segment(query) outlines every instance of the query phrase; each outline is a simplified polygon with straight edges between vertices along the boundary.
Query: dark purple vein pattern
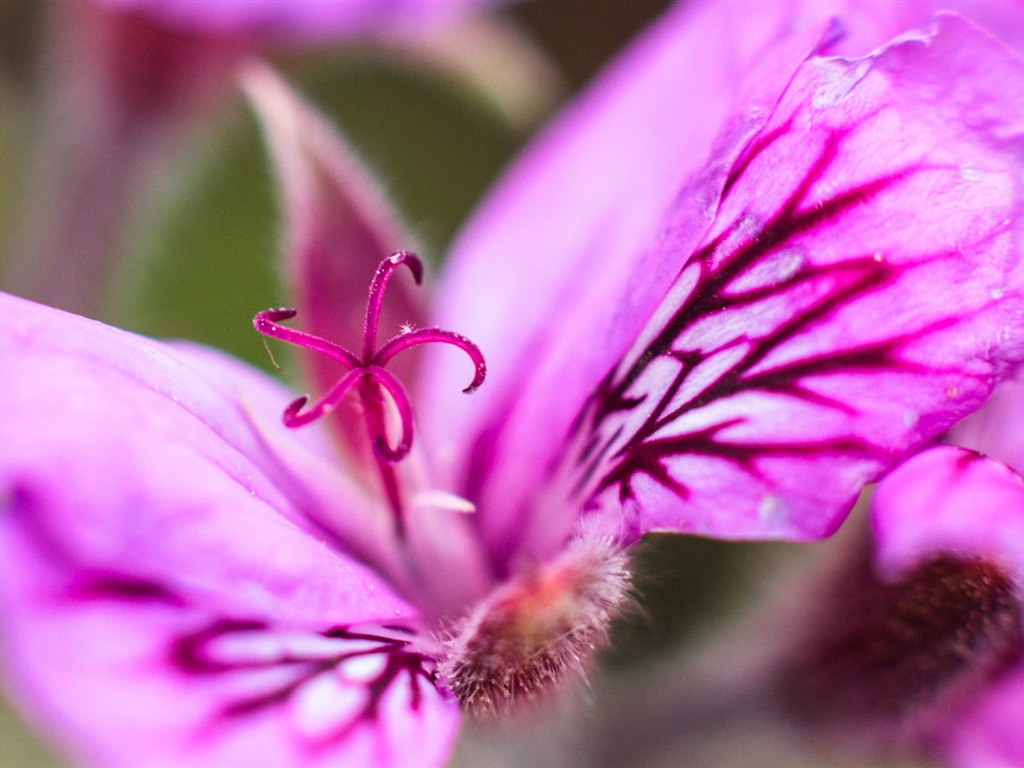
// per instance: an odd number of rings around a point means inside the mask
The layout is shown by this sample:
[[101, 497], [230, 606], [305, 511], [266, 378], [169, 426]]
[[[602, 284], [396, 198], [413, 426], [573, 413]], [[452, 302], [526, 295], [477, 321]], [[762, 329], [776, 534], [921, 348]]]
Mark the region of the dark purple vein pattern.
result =
[[370, 732], [383, 727], [389, 716], [382, 711], [388, 698], [399, 699], [411, 712], [420, 713], [424, 696], [434, 694], [434, 676], [428, 668], [432, 661], [408, 648], [410, 640], [409, 630], [399, 627], [335, 627], [323, 632], [283, 630], [256, 620], [217, 619], [179, 637], [172, 647], [172, 662], [185, 674], [212, 678], [252, 679], [243, 690], [227, 697], [218, 711], [222, 726], [231, 727], [232, 721], [282, 707], [290, 708], [297, 737], [301, 737], [309, 750], [328, 750], [333, 744], [360, 737], [359, 728]]
[[[79, 649], [81, 655], [115, 665], [129, 685], [127, 705], [139, 713], [123, 720], [153, 721], [154, 734], [179, 732], [174, 760], [188, 760], [193, 750], [223, 762], [202, 764], [234, 764], [245, 755], [261, 754], [249, 740], [253, 724], [266, 723], [287, 748], [282, 754], [280, 743], [263, 754], [275, 763], [286, 755], [312, 765], [332, 765], [342, 758], [373, 765], [410, 765], [407, 744], [422, 740], [422, 727], [434, 719], [441, 695], [435, 685], [432, 659], [414, 649], [415, 634], [406, 626], [381, 624], [341, 625], [318, 631], [309, 627], [275, 624], [265, 619], [218, 616], [198, 607], [163, 584], [112, 572], [80, 572], [63, 597], [51, 598], [63, 606], [60, 623], [65, 627], [88, 627], [97, 615], [108, 619], [124, 615], [120, 644]], [[177, 701], [175, 709], [150, 709], [161, 698]]]
[[650, 530], [678, 530], [733, 537], [814, 538], [835, 529], [862, 486], [912, 448], [980, 405], [1008, 364], [1021, 358], [1021, 190], [1012, 170], [1023, 154], [1019, 138], [995, 138], [1006, 118], [990, 121], [1001, 95], [981, 89], [971, 94], [949, 85], [974, 73], [975, 65], [953, 49], [968, 44], [972, 33], [947, 21], [929, 45], [908, 41], [866, 62], [812, 59], [800, 70], [763, 131], [736, 155], [721, 183], [710, 227], [688, 258], [670, 252], [680, 226], [692, 226], [697, 196], [683, 197], [658, 246], [682, 263], [678, 276], [630, 350], [601, 380], [571, 424], [559, 485], [590, 530], [629, 541]]
[[[195, 627], [172, 637], [165, 645], [167, 663], [183, 675], [227, 682], [231, 690], [215, 708], [218, 716], [208, 724], [208, 729], [232, 728], [235, 720], [279, 707], [291, 707], [297, 736], [304, 740], [308, 749], [328, 750], [336, 743], [357, 737], [359, 728], [377, 729], [386, 715], [381, 711], [388, 697], [400, 699], [411, 712], [420, 713], [425, 696], [436, 695], [432, 659], [410, 647], [416, 634], [404, 625], [340, 625], [319, 632], [301, 628], [276, 627], [264, 620], [219, 617], [195, 621]], [[82, 572], [68, 591], [68, 597], [76, 601], [106, 601], [129, 606], [149, 605], [188, 609], [188, 601], [161, 584], [111, 572]]]

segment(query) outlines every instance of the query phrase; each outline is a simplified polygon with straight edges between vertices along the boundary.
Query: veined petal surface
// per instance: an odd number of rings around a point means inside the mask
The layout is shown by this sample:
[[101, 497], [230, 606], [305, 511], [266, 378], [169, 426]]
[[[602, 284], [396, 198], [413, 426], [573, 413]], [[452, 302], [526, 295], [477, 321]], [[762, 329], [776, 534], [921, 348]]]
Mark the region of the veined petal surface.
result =
[[[861, 489], [904, 451], [940, 433], [959, 417], [978, 408], [1022, 352], [1022, 187], [1017, 169], [1024, 151], [1024, 91], [996, 86], [991, 72], [1020, 80], [1021, 62], [961, 19], [946, 15], [931, 34], [913, 35], [863, 60], [811, 59], [798, 71], [770, 121], [738, 157], [714, 206], [714, 222], [635, 346], [599, 387], [578, 422], [579, 466], [592, 480], [585, 504], [600, 529], [630, 536], [651, 529], [672, 529], [726, 536], [819, 537], [835, 529]], [[670, 253], [679, 235], [693, 228], [692, 212], [682, 209], [659, 245]]]
[[[815, 538], [835, 530], [862, 486], [906, 452], [980, 406], [1009, 364], [1021, 358], [1021, 162], [1024, 155], [1024, 75], [1019, 58], [959, 17], [941, 16], [932, 31], [914, 32], [863, 60], [811, 57], [799, 66], [754, 136], [727, 128], [706, 170], [682, 190], [666, 223], [614, 300], [601, 308], [610, 326], [574, 322], [572, 312], [561, 314], [553, 348], [531, 361], [512, 410], [480, 433], [471, 474], [487, 491], [479, 502], [494, 540], [546, 552], [581, 510], [588, 530], [628, 541], [649, 530], [676, 530], [731, 537]], [[674, 275], [659, 304], [620, 361], [621, 335], [651, 305], [651, 273], [668, 270]], [[556, 489], [540, 500], [529, 493], [540, 486]]]
[[[560, 428], [595, 381], [577, 375], [577, 368], [600, 370], [599, 377], [625, 347], [671, 279], [675, 266], [641, 261], [640, 254], [687, 177], [702, 166], [738, 95], [748, 102], [727, 129], [738, 136], [756, 133], [798, 62], [831, 39], [830, 3], [817, 4], [806, 14], [799, 6], [779, 3], [738, 4], [693, 2], [678, 5], [643, 35], [597, 82], [532, 144], [483, 203], [459, 237], [447, 262], [436, 305], [440, 324], [466, 334], [485, 352], [490, 378], [470, 402], [455, 400], [452, 387], [465, 375], [460, 360], [442, 353], [428, 357], [420, 433], [431, 446], [438, 474], [465, 495], [475, 497], [487, 481], [498, 455], [490, 446], [523, 389], [548, 359], [564, 359], [574, 367], [545, 398]], [[618, 307], [625, 279], [646, 273], [645, 293]], [[495, 512], [485, 505], [477, 516], [485, 528], [492, 526], [496, 548], [508, 519], [492, 520]], [[507, 472], [520, 470], [520, 456], [501, 457]], [[546, 463], [553, 445], [541, 448]], [[611, 337], [622, 350], [612, 352]], [[523, 427], [532, 435], [534, 422]], [[579, 334], [567, 332], [576, 323]]]
[[[403, 766], [443, 760], [458, 714], [432, 685], [430, 663], [416, 648], [415, 612], [381, 577], [349, 556], [323, 528], [305, 523], [291, 491], [280, 484], [276, 460], [248, 414], [274, 386], [266, 379], [247, 406], [235, 388], [256, 373], [222, 360], [205, 366], [216, 386], [195, 370], [203, 358], [22, 300], [0, 295], [4, 331], [0, 338], [0, 359], [10, 375], [0, 407], [0, 550], [7, 566], [1, 575], [5, 664], [12, 685], [42, 728], [53, 731], [80, 760], [107, 765], [242, 765], [262, 761], [298, 765], [350, 759], [370, 765]], [[360, 497], [353, 491], [336, 499], [340, 511]], [[410, 732], [427, 745], [413, 750]], [[301, 450], [317, 455], [309, 439]]]

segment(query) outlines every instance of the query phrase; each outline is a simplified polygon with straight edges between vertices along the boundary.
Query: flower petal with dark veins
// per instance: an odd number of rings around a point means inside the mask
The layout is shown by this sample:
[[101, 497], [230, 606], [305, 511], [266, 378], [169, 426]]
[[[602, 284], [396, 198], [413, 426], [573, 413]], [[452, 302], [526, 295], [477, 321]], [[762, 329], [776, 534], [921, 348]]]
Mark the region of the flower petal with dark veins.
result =
[[[730, 537], [816, 538], [829, 534], [841, 521], [861, 488], [906, 452], [978, 407], [1024, 349], [1019, 317], [1024, 310], [1020, 228], [1024, 194], [1018, 172], [1024, 148], [1024, 70], [1002, 46], [958, 17], [943, 16], [934, 30], [911, 34], [863, 60], [811, 57], [799, 68], [764, 127], [753, 140], [720, 146], [707, 173], [685, 189], [652, 252], [678, 266], [677, 278], [630, 349], [595, 386], [552, 454], [537, 448], [525, 464], [506, 460], [494, 468], [486, 500], [518, 522], [527, 509], [536, 525], [503, 532], [543, 551], [543, 535], [558, 534], [552, 518], [583, 512], [583, 525], [592, 532], [630, 542], [647, 530], [672, 530]], [[551, 410], [538, 398], [559, 392], [556, 363], [537, 372], [515, 407], [515, 432], [498, 431], [489, 450], [510, 450], [536, 414], [545, 413], [544, 434], [558, 434]], [[561, 477], [541, 499], [522, 493], [524, 471], [552, 472], [552, 462]], [[694, 228], [703, 233], [691, 250]]]
[[[333, 630], [369, 625], [415, 626], [417, 613], [386, 581], [303, 520], [303, 510], [288, 490], [264, 436], [257, 434], [232, 383], [260, 375], [224, 361], [206, 366], [205, 374], [220, 379], [216, 387], [195, 369], [200, 356], [28, 302], [0, 295], [5, 330], [0, 335], [0, 358], [6, 371], [18, 371], [0, 397], [0, 543], [5, 665], [13, 687], [68, 750], [90, 764], [135, 766], [178, 765], [324, 764], [341, 762], [385, 766], [439, 765], [449, 749], [458, 718], [457, 709], [434, 688], [422, 653], [389, 636], [374, 646], [384, 668], [358, 682], [339, 684], [330, 670], [349, 670], [348, 654], [369, 641]], [[328, 660], [291, 662], [279, 654], [265, 668], [215, 674], [191, 667], [182, 660], [207, 652], [224, 660], [224, 644], [193, 640], [200, 632], [225, 623], [251, 632], [231, 635], [250, 656], [271, 645], [335, 642]], [[308, 705], [331, 680], [345, 688], [332, 702], [361, 699], [359, 707], [328, 721], [312, 720]], [[274, 383], [266, 379], [246, 388], [256, 409]], [[268, 413], [275, 439], [286, 445], [290, 434]], [[313, 455], [318, 441], [308, 435], [303, 450]], [[232, 708], [251, 716], [223, 717]], [[334, 499], [341, 515], [347, 496]]]

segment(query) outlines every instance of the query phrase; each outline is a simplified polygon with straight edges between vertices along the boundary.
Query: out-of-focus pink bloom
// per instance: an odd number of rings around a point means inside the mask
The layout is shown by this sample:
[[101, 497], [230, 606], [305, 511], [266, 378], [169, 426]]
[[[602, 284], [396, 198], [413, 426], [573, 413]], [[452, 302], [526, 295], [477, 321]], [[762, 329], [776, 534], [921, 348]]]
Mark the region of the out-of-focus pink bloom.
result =
[[1024, 478], [1020, 474], [1024, 452], [1019, 426], [1024, 418], [1024, 393], [1017, 379], [1003, 384], [988, 405], [950, 431], [949, 439], [977, 450], [950, 445], [934, 446], [906, 462], [878, 485], [871, 503], [873, 564], [878, 579], [887, 584], [911, 583], [920, 592], [916, 601], [906, 592], [900, 610], [890, 611], [887, 621], [912, 637], [902, 657], [904, 666], [916, 669], [890, 697], [906, 699], [906, 708], [897, 718], [910, 720], [909, 736], [957, 766], [975, 768], [1024, 763], [1024, 741], [1020, 738], [1019, 723], [1024, 711], [1024, 606], [1020, 592], [1024, 577]]
[[[38, 177], [5, 284], [21, 295], [92, 316], [104, 316], [112, 284], [117, 284], [118, 250], [154, 180], [167, 174], [169, 161], [179, 162], [182, 136], [200, 123], [216, 125], [211, 119], [228, 102], [241, 61], [279, 47], [375, 38], [435, 69], [453, 68], [463, 77], [470, 69], [444, 56], [436, 35], [488, 3], [469, 0], [102, 0], [49, 5], [43, 87], [46, 124], [40, 135]], [[496, 48], [515, 47], [506, 36], [495, 33]]]
[[[261, 332], [299, 345], [318, 397], [310, 407], [263, 376], [211, 350], [151, 341], [12, 297], [1, 298], [0, 357], [8, 374], [0, 421], [0, 591], [9, 683], [42, 725], [85, 762], [116, 765], [437, 765], [445, 759], [462, 709], [500, 714], [585, 669], [629, 595], [626, 549], [647, 531], [672, 530], [735, 537], [819, 538], [839, 526], [863, 484], [982, 404], [998, 380], [1024, 357], [1021, 160], [1024, 155], [1024, 66], [999, 43], [957, 16], [942, 16], [859, 59], [829, 56], [842, 37], [817, 3], [806, 16], [773, 4], [739, 6], [690, 4], [671, 11], [529, 150], [465, 228], [437, 294], [434, 325], [394, 270], [419, 265], [409, 254], [386, 255], [401, 235], [393, 216], [319, 118], [265, 72], [250, 77], [278, 163], [289, 223], [289, 262], [302, 330], [282, 325], [295, 311], [267, 310], [256, 317]], [[487, 357], [488, 382], [471, 400], [451, 393], [482, 378], [478, 349]], [[410, 348], [428, 340], [459, 348], [414, 359]], [[411, 324], [382, 344], [377, 329]], [[367, 311], [363, 287], [376, 268]]]
[[415, 29], [447, 20], [478, 8], [489, 0], [97, 0], [112, 9], [143, 12], [174, 26], [214, 33], [243, 34], [269, 38], [315, 41], [383, 30]]

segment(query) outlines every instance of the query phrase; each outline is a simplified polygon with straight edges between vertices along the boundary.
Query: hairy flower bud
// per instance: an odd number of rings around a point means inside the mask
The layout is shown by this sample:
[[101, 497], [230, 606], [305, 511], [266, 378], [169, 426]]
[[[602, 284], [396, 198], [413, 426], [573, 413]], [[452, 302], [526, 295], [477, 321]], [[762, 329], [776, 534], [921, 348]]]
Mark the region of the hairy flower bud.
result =
[[522, 701], [535, 699], [574, 675], [583, 675], [597, 652], [607, 643], [610, 624], [630, 602], [630, 574], [627, 555], [602, 543], [579, 542], [553, 563], [537, 566], [498, 588], [455, 628], [445, 644], [446, 654], [439, 667], [439, 676], [466, 709], [479, 715], [508, 711]]

